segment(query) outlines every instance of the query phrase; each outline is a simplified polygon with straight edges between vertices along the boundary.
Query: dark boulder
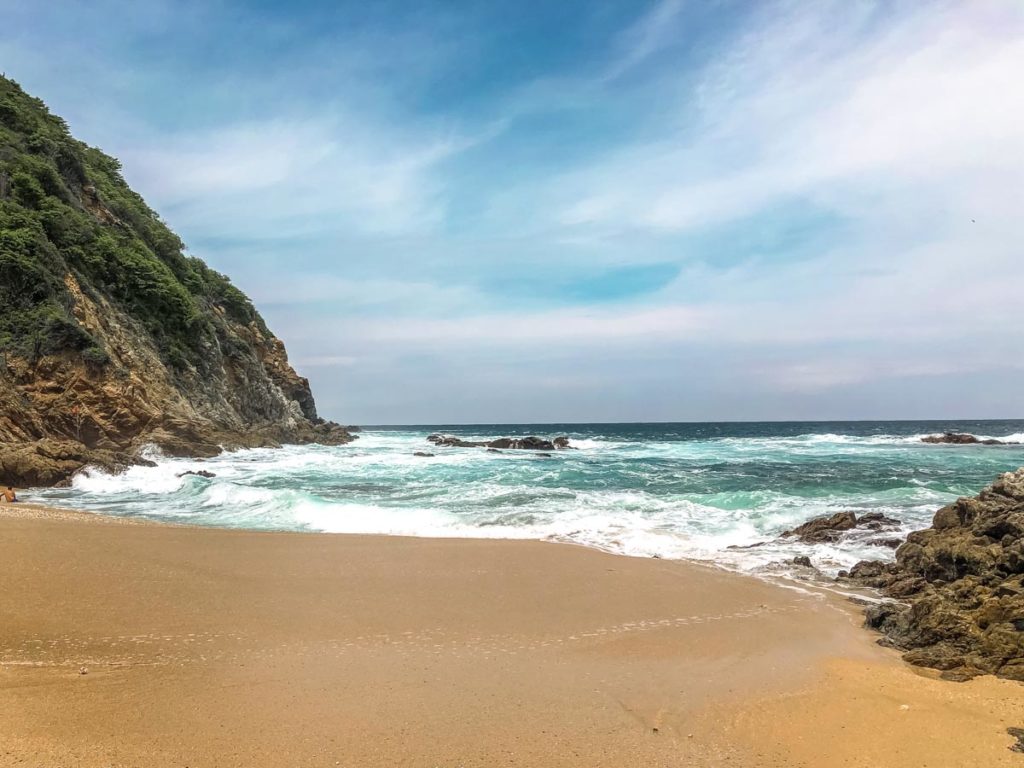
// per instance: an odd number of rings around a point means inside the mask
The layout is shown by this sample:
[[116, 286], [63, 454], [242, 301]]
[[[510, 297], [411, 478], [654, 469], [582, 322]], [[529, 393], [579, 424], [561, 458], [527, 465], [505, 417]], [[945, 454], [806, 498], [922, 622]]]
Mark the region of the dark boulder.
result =
[[882, 530], [900, 527], [901, 521], [897, 519], [889, 517], [879, 512], [871, 512], [857, 518], [857, 526], [867, 528], [873, 530]]
[[842, 532], [847, 531], [855, 527], [857, 523], [857, 519], [854, 513], [849, 511], [844, 511], [832, 515], [815, 518], [803, 524], [792, 530], [784, 532], [782, 535], [787, 537], [794, 536], [805, 542], [812, 543], [836, 542]]
[[1012, 737], [1016, 739], [1016, 742], [1010, 746], [1010, 750], [1015, 752], [1024, 753], [1024, 728], [1011, 727], [1007, 729], [1007, 733]]
[[213, 478], [216, 476], [215, 473], [205, 470], [189, 470], [175, 475], [180, 478], [191, 475], [206, 478]]
[[518, 450], [551, 451], [559, 449], [570, 449], [567, 437], [558, 437], [553, 440], [549, 440], [535, 436], [531, 436], [519, 438], [506, 437], [494, 439], [489, 441], [468, 441], [453, 435], [430, 434], [426, 439], [437, 446], [448, 447], [482, 447], [499, 450]]
[[921, 438], [921, 442], [932, 444], [955, 444], [960, 445], [971, 444], [994, 445], [1003, 445], [1003, 442], [995, 439], [981, 439], [971, 434], [963, 433], [946, 432], [940, 435], [931, 435]]

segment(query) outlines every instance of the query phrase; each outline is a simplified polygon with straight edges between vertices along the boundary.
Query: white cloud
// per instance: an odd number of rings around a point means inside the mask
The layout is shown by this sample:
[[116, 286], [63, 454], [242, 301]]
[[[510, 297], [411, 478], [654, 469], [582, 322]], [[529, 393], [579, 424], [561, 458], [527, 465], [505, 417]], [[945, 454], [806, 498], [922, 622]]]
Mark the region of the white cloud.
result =
[[[697, 230], [747, 216], [772, 204], [801, 196], [823, 195], [840, 210], [847, 194], [855, 199], [867, 193], [888, 197], [924, 185], [931, 196], [967, 182], [981, 188], [994, 176], [993, 162], [1013, 167], [1015, 180], [1024, 174], [1024, 91], [1016, 81], [1024, 66], [1024, 12], [988, 3], [916, 6], [878, 31], [866, 32], [864, 19], [845, 4], [790, 5], [783, 13], [775, 3], [751, 21], [752, 30], [706, 70], [698, 87], [699, 101], [680, 103], [680, 123], [669, 123], [666, 135], [617, 150], [560, 178], [555, 190], [556, 220], [564, 224], [678, 231]], [[978, 178], [977, 170], [993, 171]]]
[[192, 234], [225, 236], [307, 234], [316, 229], [392, 234], [429, 229], [443, 217], [445, 203], [442, 185], [436, 175], [436, 166], [476, 141], [428, 129], [418, 132], [385, 129], [369, 120], [318, 117], [233, 124], [193, 133], [176, 134], [138, 148], [122, 150], [127, 175], [164, 209], [172, 211], [176, 222]]

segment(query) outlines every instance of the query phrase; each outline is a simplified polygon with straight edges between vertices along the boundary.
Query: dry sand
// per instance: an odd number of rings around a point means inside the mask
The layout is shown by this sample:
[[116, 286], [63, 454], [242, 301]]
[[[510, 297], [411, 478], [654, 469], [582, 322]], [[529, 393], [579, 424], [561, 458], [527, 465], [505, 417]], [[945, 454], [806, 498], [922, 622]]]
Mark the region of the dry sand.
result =
[[620, 557], [566, 545], [535, 542], [447, 540], [244, 532], [127, 523], [87, 515], [0, 504], [0, 765], [57, 767], [278, 766], [646, 766], [1024, 766], [1024, 755], [1009, 751], [1008, 726], [1024, 726], [1024, 686], [988, 678], [958, 685], [927, 677], [873, 644], [854, 608], [838, 600], [686, 563]]

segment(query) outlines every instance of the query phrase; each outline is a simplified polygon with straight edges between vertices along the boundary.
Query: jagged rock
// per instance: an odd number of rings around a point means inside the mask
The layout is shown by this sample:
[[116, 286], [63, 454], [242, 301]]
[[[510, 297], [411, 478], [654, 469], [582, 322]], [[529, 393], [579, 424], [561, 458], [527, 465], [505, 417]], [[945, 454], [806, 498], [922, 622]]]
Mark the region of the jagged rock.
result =
[[187, 476], [196, 476], [206, 478], [208, 479], [216, 477], [215, 473], [205, 470], [188, 470], [176, 475], [179, 478]]
[[534, 436], [519, 438], [504, 437], [488, 441], [468, 441], [453, 435], [430, 434], [426, 439], [437, 446], [452, 447], [484, 447], [489, 449], [508, 450], [519, 450], [552, 451], [560, 449], [570, 449], [567, 437], [560, 437], [553, 440], [548, 440]]
[[483, 447], [487, 443], [481, 442], [464, 440], [455, 436], [447, 435], [443, 436], [434, 436], [428, 437], [429, 441], [440, 447]]
[[895, 549], [902, 545], [903, 540], [895, 537], [891, 537], [887, 538], [877, 538], [869, 539], [864, 543], [873, 546], [883, 547], [896, 550]]
[[959, 433], [947, 432], [940, 435], [931, 435], [921, 438], [921, 442], [932, 444], [956, 444], [960, 445], [969, 444], [998, 445], [1006, 444], [1001, 441], [994, 439], [981, 439], [973, 435], [965, 433]]
[[803, 524], [792, 530], [784, 532], [782, 535], [787, 537], [794, 536], [805, 542], [812, 543], [832, 542], [838, 539], [841, 532], [849, 530], [855, 527], [857, 523], [857, 519], [854, 513], [849, 511], [844, 511], [832, 515], [815, 518]]
[[856, 525], [859, 527], [865, 527], [874, 530], [881, 530], [899, 527], [901, 521], [897, 519], [889, 517], [879, 512], [872, 512], [863, 515], [857, 518]]
[[885, 643], [904, 651], [909, 662], [942, 670], [945, 678], [959, 680], [990, 673], [1024, 682], [1024, 467], [1001, 477], [976, 497], [960, 499], [936, 512], [931, 528], [911, 533], [896, 552], [896, 563], [865, 561], [856, 565], [847, 577], [858, 583], [879, 589], [893, 600], [872, 606], [866, 611], [866, 624], [884, 634]]

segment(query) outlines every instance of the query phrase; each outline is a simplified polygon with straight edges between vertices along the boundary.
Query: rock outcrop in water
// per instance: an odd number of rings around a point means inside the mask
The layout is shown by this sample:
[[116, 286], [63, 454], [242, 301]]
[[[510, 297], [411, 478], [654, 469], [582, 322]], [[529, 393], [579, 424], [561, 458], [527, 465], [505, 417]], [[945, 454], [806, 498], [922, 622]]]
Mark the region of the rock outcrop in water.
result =
[[0, 481], [18, 485], [49, 485], [65, 480], [86, 463], [114, 469], [137, 462], [140, 447], [153, 443], [172, 455], [210, 456], [224, 448], [314, 442], [343, 443], [353, 439], [347, 429], [320, 419], [307, 381], [291, 369], [283, 343], [274, 337], [248, 298], [224, 277], [184, 252], [183, 243], [124, 181], [117, 161], [71, 137], [64, 122], [8, 78], [0, 78]]
[[894, 600], [869, 607], [866, 613], [867, 625], [883, 633], [886, 643], [906, 652], [904, 658], [912, 663], [941, 670], [947, 678], [960, 680], [987, 673], [1024, 682], [1024, 467], [1001, 477], [976, 497], [960, 499], [936, 512], [931, 528], [911, 533], [897, 551], [895, 563], [864, 561], [853, 567], [848, 579], [880, 590]]
[[982, 439], [970, 434], [962, 433], [947, 432], [940, 435], [931, 435], [921, 438], [921, 442], [932, 444], [947, 444], [966, 445], [970, 444], [991, 445], [1012, 445], [1017, 443], [1008, 443], [995, 439], [990, 438]]
[[[811, 544], [832, 543], [839, 541], [846, 534], [857, 529], [876, 532], [890, 530], [899, 527], [900, 521], [877, 512], [868, 513], [858, 517], [853, 511], [843, 511], [831, 515], [814, 518], [796, 528], [783, 533], [782, 537], [796, 537], [802, 542]], [[888, 546], [892, 538], [876, 539], [866, 539], [866, 543]]]
[[486, 441], [469, 441], [450, 435], [432, 434], [425, 439], [439, 447], [483, 447], [495, 450], [531, 450], [538, 451], [575, 450], [569, 443], [569, 438], [565, 436], [556, 437], [550, 440], [533, 436], [521, 438], [511, 438], [507, 437]]

